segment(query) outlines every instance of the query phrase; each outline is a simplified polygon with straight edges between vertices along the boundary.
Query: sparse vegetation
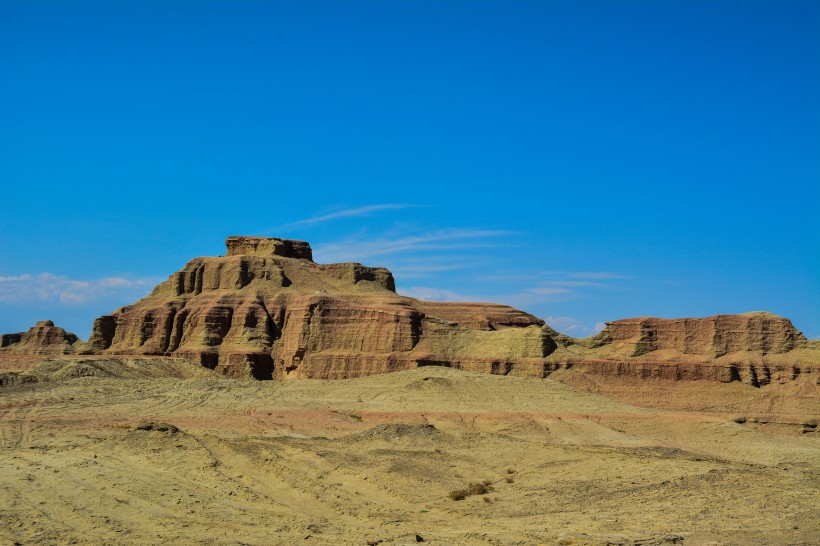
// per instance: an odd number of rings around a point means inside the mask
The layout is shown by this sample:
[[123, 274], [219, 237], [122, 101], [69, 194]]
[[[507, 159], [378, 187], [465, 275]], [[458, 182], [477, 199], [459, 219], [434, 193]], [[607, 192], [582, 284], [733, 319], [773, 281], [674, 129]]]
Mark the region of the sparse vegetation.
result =
[[492, 481], [487, 480], [482, 483], [473, 483], [469, 484], [467, 489], [470, 495], [482, 495], [492, 491]]
[[738, 416], [733, 419], [734, 422], [740, 424], [744, 424], [747, 422], [747, 418], [744, 416]]
[[514, 478], [512, 476], [508, 476], [505, 478], [505, 482], [508, 483], [514, 483]]
[[468, 496], [479, 495], [485, 495], [493, 490], [492, 483], [489, 479], [484, 482], [476, 482], [468, 484], [466, 488], [462, 489], [452, 490], [448, 495], [452, 500], [457, 501], [462, 500]]
[[512, 468], [509, 468], [506, 470], [507, 474], [515, 474], [516, 472], [516, 470]]
[[172, 434], [175, 434], [180, 431], [177, 427], [171, 424], [149, 421], [137, 424], [134, 428], [135, 430], [148, 431], [155, 431], [164, 432]]
[[461, 489], [459, 490], [453, 490], [449, 492], [448, 497], [453, 500], [455, 501], [459, 501], [464, 499], [467, 495], [466, 490]]

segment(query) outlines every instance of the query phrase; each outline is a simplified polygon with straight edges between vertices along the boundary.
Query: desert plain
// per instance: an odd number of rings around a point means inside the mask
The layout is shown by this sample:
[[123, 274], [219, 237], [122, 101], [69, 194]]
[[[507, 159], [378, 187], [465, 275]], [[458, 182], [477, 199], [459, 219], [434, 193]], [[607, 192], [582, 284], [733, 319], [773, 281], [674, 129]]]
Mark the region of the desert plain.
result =
[[95, 356], [49, 357], [0, 355], [0, 371], [26, 373], [38, 381], [0, 386], [0, 544], [282, 544], [596, 545], [817, 544], [820, 536], [820, 442], [816, 430], [819, 405], [813, 385], [802, 391], [799, 382], [772, 383], [761, 388], [738, 382], [611, 378], [563, 368], [544, 378], [501, 376], [433, 366], [351, 379], [278, 381], [236, 380], [184, 360]]

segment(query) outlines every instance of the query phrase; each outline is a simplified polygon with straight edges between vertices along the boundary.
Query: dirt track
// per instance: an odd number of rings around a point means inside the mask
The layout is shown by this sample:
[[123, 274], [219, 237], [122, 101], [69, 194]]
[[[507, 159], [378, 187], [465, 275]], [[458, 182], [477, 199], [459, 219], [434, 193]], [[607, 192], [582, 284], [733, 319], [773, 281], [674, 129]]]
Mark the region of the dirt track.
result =
[[[537, 380], [474, 374], [439, 368], [422, 368], [406, 372], [339, 381], [250, 382], [208, 377], [185, 379], [121, 379], [90, 377], [0, 388], [0, 544], [370, 544], [415, 544], [418, 536], [430, 544], [816, 544], [820, 533], [820, 445], [816, 432], [774, 429], [734, 421], [730, 412], [643, 408], [591, 393], [556, 379]], [[493, 491], [454, 502], [447, 494], [475, 482], [488, 482]], [[136, 425], [150, 421], [170, 423], [180, 431], [140, 430]], [[710, 386], [735, 389], [732, 400], [759, 396], [751, 386]]]

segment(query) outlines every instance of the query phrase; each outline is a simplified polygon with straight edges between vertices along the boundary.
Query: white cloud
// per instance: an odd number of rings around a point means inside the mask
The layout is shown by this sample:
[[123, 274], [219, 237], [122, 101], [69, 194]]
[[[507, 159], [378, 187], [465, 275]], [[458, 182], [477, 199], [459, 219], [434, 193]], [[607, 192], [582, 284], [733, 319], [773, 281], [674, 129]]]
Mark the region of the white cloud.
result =
[[123, 295], [137, 297], [147, 294], [160, 279], [156, 278], [142, 278], [132, 279], [124, 277], [107, 277], [91, 280], [78, 280], [45, 272], [43, 273], [0, 277], [0, 304], [17, 304], [31, 302], [54, 302], [66, 305], [76, 305], [116, 295]]
[[26, 281], [32, 278], [32, 274], [24, 274], [17, 276], [0, 276], [0, 283], [7, 282]]
[[565, 316], [547, 316], [544, 320], [549, 326], [562, 333], [576, 337], [584, 337], [596, 334], [605, 328], [605, 323], [599, 322], [592, 327], [590, 327], [573, 317]]
[[476, 301], [478, 299], [467, 295], [444, 289], [440, 289], [431, 287], [417, 286], [413, 286], [396, 290], [402, 295], [421, 300], [432, 301], [444, 301], [455, 302]]
[[492, 286], [506, 288], [504, 292], [492, 291], [491, 300], [505, 303], [510, 305], [530, 308], [534, 305], [562, 302], [590, 296], [592, 291], [605, 290], [617, 290], [622, 286], [620, 281], [637, 278], [637, 277], [606, 272], [541, 271], [508, 271], [502, 270], [495, 273], [480, 276], [479, 280], [493, 282]]
[[470, 265], [465, 263], [459, 264], [448, 264], [444, 263], [436, 264], [410, 263], [396, 266], [391, 266], [390, 269], [396, 278], [404, 280], [411, 278], [428, 277], [434, 274], [469, 269]]
[[481, 241], [491, 238], [495, 238], [514, 233], [506, 230], [490, 230], [450, 228], [421, 234], [391, 238], [385, 237], [373, 239], [351, 238], [324, 245], [319, 245], [313, 253], [323, 261], [328, 263], [352, 260], [358, 261], [364, 258], [402, 253], [435, 250], [459, 250], [487, 246]]
[[341, 210], [326, 214], [300, 220], [286, 224], [281, 228], [304, 227], [340, 219], [347, 218], [366, 216], [376, 212], [409, 208], [415, 206], [404, 204], [377, 204]]

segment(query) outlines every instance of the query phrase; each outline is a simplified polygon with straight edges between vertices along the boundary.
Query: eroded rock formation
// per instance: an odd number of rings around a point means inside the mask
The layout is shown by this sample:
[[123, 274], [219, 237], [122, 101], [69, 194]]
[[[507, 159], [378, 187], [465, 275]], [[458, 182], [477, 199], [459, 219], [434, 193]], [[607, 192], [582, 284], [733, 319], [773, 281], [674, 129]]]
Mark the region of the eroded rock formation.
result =
[[396, 294], [393, 276], [388, 270], [349, 263], [323, 265], [314, 262], [307, 242], [255, 237], [229, 237], [226, 257], [195, 258], [142, 300], [96, 320], [87, 351], [114, 354], [172, 355], [187, 358], [235, 377], [251, 376], [258, 378], [313, 377], [340, 378], [399, 370], [429, 364], [447, 365], [491, 372], [501, 370], [537, 375], [543, 373], [543, 357], [554, 345], [542, 320], [501, 304], [443, 304], [416, 300]]
[[788, 319], [764, 312], [755, 312], [738, 315], [719, 315], [700, 319], [686, 318], [680, 319], [638, 318], [618, 320], [607, 324], [605, 329], [599, 336], [603, 342], [610, 343], [619, 349], [626, 349], [628, 356], [639, 356], [656, 351], [673, 350], [686, 354], [701, 355], [714, 358], [741, 351], [749, 351], [763, 354], [787, 352], [805, 345], [806, 339], [792, 324]]
[[70, 354], [76, 351], [78, 339], [76, 335], [67, 332], [62, 328], [55, 326], [53, 322], [48, 320], [38, 322], [26, 332], [0, 335], [0, 351], [13, 354], [30, 354], [45, 355]]
[[549, 359], [557, 368], [578, 366], [587, 372], [602, 376], [639, 378], [643, 379], [741, 381], [754, 386], [766, 385], [775, 381], [801, 381], [820, 384], [820, 353], [788, 319], [763, 311], [736, 315], [720, 315], [703, 318], [664, 319], [651, 317], [624, 319], [608, 323], [602, 332], [589, 338], [578, 340], [566, 337]]
[[277, 378], [346, 378], [433, 365], [490, 373], [545, 377], [557, 369], [580, 368], [597, 375], [666, 379], [704, 379], [720, 381], [742, 381], [758, 386], [775, 380], [815, 374], [820, 366], [820, 353], [787, 319], [766, 313], [679, 319], [639, 318], [613, 321], [598, 335], [579, 340], [557, 333], [537, 317], [504, 305], [421, 301], [396, 294], [393, 276], [387, 269], [352, 263], [316, 264], [308, 242], [260, 237], [228, 237], [226, 256], [196, 258], [155, 288], [149, 296], [96, 320], [87, 344], [44, 321], [26, 333], [3, 335], [0, 351], [43, 354], [159, 355], [185, 358], [232, 377]]

